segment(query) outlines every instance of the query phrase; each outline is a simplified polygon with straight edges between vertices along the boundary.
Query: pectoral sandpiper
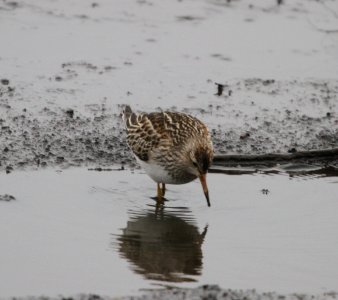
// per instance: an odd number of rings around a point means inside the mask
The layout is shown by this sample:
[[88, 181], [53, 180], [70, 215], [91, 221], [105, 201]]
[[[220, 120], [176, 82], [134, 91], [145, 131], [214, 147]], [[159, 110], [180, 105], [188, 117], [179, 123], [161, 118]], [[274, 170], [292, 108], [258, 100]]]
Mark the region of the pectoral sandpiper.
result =
[[209, 194], [206, 180], [206, 176], [213, 157], [213, 147], [209, 132], [207, 128], [201, 121], [194, 117], [184, 113], [174, 112], [157, 112], [137, 114], [131, 111], [130, 106], [126, 106], [123, 115], [127, 130], [127, 139], [129, 146], [135, 155], [137, 160], [146, 172], [157, 184], [157, 198], [158, 202], [163, 202], [165, 191], [165, 184], [185, 184], [199, 177], [206, 198], [208, 206], [210, 206]]

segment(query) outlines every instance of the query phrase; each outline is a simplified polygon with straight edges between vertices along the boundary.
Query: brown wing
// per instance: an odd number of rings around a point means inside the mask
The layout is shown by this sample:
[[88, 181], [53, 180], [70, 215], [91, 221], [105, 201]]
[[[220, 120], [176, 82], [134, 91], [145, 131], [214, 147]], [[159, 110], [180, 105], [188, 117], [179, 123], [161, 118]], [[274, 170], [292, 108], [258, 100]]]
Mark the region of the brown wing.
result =
[[154, 128], [150, 120], [148, 119], [146, 114], [137, 115], [133, 112], [126, 121], [127, 133], [127, 139], [129, 146], [138, 158], [144, 161], [148, 160], [149, 151], [155, 147], [157, 147], [160, 141], [161, 137], [158, 133]]
[[138, 158], [145, 161], [149, 160], [149, 152], [158, 147], [167, 147], [180, 145], [186, 141], [192, 136], [203, 135], [207, 130], [204, 124], [194, 117], [182, 113], [170, 112], [155, 112], [153, 113], [136, 115], [130, 111], [126, 116], [125, 114], [128, 137], [127, 137], [129, 146]]
[[192, 137], [202, 137], [208, 135], [208, 132], [207, 128], [201, 121], [194, 117], [183, 113], [173, 112], [165, 112], [161, 114], [163, 114], [164, 122], [165, 129], [167, 134], [171, 139], [174, 146], [182, 145], [186, 142]]

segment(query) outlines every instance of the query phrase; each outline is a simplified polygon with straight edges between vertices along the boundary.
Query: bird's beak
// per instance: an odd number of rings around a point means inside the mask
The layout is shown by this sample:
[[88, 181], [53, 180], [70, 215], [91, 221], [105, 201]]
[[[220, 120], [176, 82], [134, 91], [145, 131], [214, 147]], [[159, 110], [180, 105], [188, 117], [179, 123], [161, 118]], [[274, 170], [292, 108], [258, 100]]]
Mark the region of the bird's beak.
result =
[[209, 207], [211, 206], [210, 203], [208, 189], [206, 181], [206, 174], [203, 174], [199, 176], [199, 178], [201, 182], [203, 189], [207, 202], [207, 203]]

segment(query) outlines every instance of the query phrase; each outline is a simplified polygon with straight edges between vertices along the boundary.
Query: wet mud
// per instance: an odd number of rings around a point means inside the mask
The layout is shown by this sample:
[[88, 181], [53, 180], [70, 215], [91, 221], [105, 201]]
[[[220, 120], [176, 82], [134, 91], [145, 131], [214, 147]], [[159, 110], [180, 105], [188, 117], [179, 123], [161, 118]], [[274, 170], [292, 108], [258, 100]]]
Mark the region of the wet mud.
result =
[[[289, 294], [284, 295], [273, 292], [268, 292], [260, 293], [255, 290], [245, 290], [223, 289], [216, 285], [204, 285], [194, 289], [184, 288], [168, 287], [164, 289], [159, 289], [144, 291], [141, 296], [110, 297], [106, 296], [102, 296], [95, 294], [86, 294], [70, 297], [65, 297], [61, 296], [57, 297], [29, 297], [30, 300], [161, 300], [165, 299], [176, 300], [190, 299], [201, 300], [209, 299], [226, 300], [248, 300], [246, 299], [265, 300], [296, 300], [300, 299], [307, 300], [333, 300], [338, 296], [336, 292], [327, 292], [315, 295], [307, 295], [299, 293]], [[19, 300], [24, 300], [27, 298], [17, 297], [15, 298]]]
[[[215, 148], [216, 161], [219, 161], [222, 154], [241, 154], [260, 155], [278, 153], [295, 153], [300, 151], [332, 149], [338, 147], [338, 117], [336, 108], [338, 96], [338, 85], [326, 82], [283, 82], [274, 80], [246, 79], [222, 85], [224, 92], [220, 93], [219, 87], [211, 85], [208, 93], [212, 94], [218, 89], [214, 99], [205, 104], [205, 108], [184, 108], [171, 107], [171, 110], [179, 110], [195, 115], [206, 122], [213, 120], [209, 126]], [[46, 106], [37, 112], [24, 108], [20, 111], [10, 104], [17, 101], [24, 101], [24, 90], [18, 91], [9, 79], [3, 79], [0, 88], [0, 103], [3, 113], [0, 118], [0, 168], [8, 172], [26, 167], [68, 166], [98, 166], [103, 167], [126, 164], [135, 168], [135, 162], [126, 144], [124, 127], [121, 118], [123, 104], [110, 106], [95, 104], [85, 106], [86, 112], [72, 108], [65, 109], [56, 105]], [[232, 108], [242, 98], [235, 95], [240, 91], [246, 93], [254, 92], [256, 97], [269, 95], [271, 103], [264, 108], [258, 107], [250, 114], [250, 110], [255, 104], [254, 98], [249, 104], [245, 101], [236, 109]], [[308, 96], [289, 96], [289, 106], [280, 109], [278, 103], [274, 103], [275, 95], [287, 95], [291, 89], [302, 89], [297, 94], [308, 92]], [[321, 117], [311, 117], [309, 113], [317, 107], [324, 111]], [[88, 63], [75, 64], [82, 67], [90, 72], [98, 68]], [[318, 154], [318, 161], [322, 161], [322, 157]], [[308, 107], [310, 112], [306, 113]]]
[[124, 133], [111, 124], [113, 118], [117, 119], [117, 116], [110, 116], [103, 114], [99, 116], [87, 117], [77, 115], [77, 112], [64, 111], [52, 112], [46, 108], [41, 112], [40, 116], [48, 115], [47, 120], [39, 120], [33, 116], [27, 111], [6, 120], [0, 119], [1, 129], [1, 142], [0, 167], [9, 172], [15, 169], [27, 167], [36, 167], [59, 166], [67, 167], [71, 166], [92, 165], [100, 165], [107, 166], [131, 161], [128, 149], [124, 139]]

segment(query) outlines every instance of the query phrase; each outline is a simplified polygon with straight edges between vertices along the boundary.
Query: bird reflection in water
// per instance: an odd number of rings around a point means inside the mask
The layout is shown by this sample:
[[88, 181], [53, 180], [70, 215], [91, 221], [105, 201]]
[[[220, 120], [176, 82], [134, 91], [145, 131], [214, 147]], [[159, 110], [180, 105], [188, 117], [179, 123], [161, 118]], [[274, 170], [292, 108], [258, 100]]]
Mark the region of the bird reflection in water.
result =
[[203, 254], [201, 247], [207, 232], [207, 225], [200, 234], [197, 227], [194, 223], [189, 211], [185, 208], [166, 208], [157, 206], [154, 211], [148, 210], [139, 212], [131, 211], [131, 216], [127, 224], [126, 228], [122, 229], [122, 234], [117, 236], [114, 246], [117, 246], [120, 255], [131, 263], [134, 271], [148, 279], [172, 282], [183, 282], [196, 281], [192, 276], [201, 275]]

